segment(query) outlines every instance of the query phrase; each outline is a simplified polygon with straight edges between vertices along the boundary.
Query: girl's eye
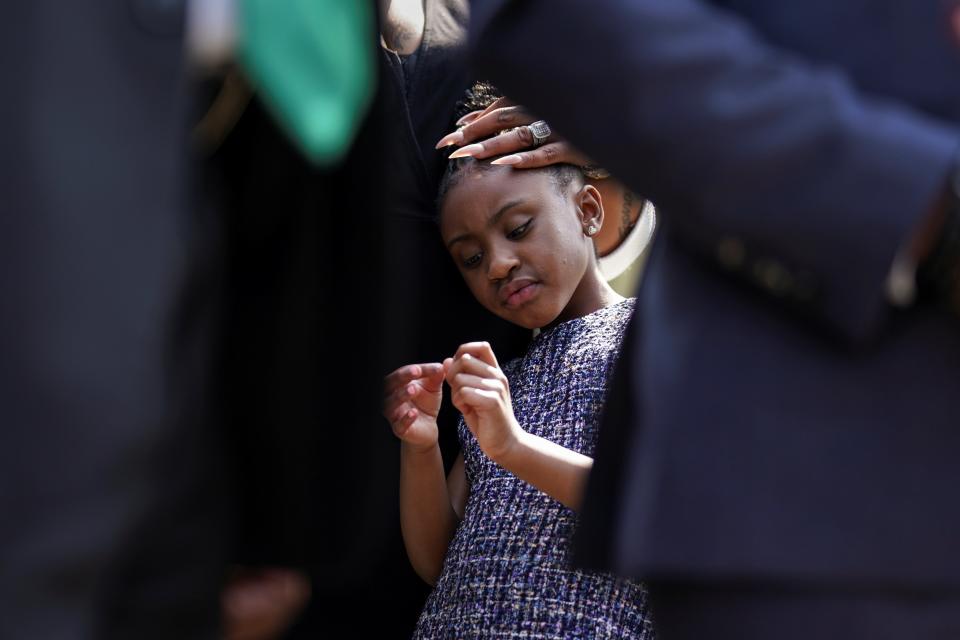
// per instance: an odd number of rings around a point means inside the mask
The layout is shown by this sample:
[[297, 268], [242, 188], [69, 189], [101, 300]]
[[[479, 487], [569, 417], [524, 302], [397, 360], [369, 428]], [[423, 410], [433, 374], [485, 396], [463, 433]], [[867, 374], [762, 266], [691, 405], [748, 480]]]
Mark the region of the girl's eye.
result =
[[471, 268], [478, 265], [482, 257], [480, 253], [477, 253], [465, 259], [463, 262], [464, 267]]
[[515, 239], [519, 238], [525, 234], [529, 227], [532, 221], [531, 219], [509, 232], [506, 236], [510, 239]]

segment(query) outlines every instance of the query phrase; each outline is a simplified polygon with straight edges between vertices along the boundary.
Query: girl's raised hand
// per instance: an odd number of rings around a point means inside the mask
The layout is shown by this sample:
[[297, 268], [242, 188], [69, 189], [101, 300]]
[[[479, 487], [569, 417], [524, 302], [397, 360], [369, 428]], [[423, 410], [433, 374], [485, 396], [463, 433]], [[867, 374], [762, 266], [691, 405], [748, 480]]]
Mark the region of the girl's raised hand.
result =
[[444, 368], [439, 362], [403, 366], [385, 377], [383, 415], [389, 421], [396, 436], [413, 447], [425, 450], [437, 445], [438, 438], [437, 417], [441, 405]]
[[453, 404], [463, 413], [465, 422], [485, 454], [495, 462], [501, 460], [516, 442], [522, 430], [514, 416], [507, 378], [499, 366], [490, 344], [482, 341], [461, 345], [454, 357], [446, 359], [443, 365], [446, 379], [451, 388]]

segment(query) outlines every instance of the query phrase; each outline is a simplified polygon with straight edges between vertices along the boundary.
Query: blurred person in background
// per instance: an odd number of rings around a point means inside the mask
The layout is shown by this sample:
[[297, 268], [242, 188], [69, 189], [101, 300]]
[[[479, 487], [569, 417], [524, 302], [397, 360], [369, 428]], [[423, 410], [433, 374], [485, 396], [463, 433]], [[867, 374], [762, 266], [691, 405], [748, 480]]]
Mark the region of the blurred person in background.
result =
[[960, 15], [954, 2], [802, 3], [671, 1], [476, 0], [472, 27], [478, 71], [562, 130], [573, 143], [658, 204], [661, 226], [610, 398], [578, 539], [583, 564], [649, 580], [654, 616], [662, 638], [943, 638], [960, 636], [960, 516], [951, 507], [960, 477], [960, 434], [951, 410], [960, 368], [960, 209], [957, 150], [960, 139]]
[[[314, 144], [295, 149], [263, 117], [232, 133], [246, 152], [230, 154], [229, 171], [208, 158], [229, 148], [227, 137], [244, 111], [219, 94], [197, 102], [184, 51], [186, 2], [129, 0], [104, 4], [21, 3], [10, 9], [3, 26], [4, 134], [3, 224], [0, 395], [4, 422], [0, 490], [5, 519], [0, 531], [0, 635], [21, 638], [211, 638], [225, 625], [229, 637], [271, 637], [283, 632], [311, 590], [322, 594], [370, 577], [385, 526], [378, 514], [394, 502], [388, 481], [352, 479], [346, 457], [354, 452], [374, 467], [396, 454], [362, 429], [334, 429], [337, 401], [353, 404], [360, 425], [367, 407], [379, 432], [380, 318], [381, 293], [379, 204], [369, 177], [382, 175], [367, 161], [351, 166], [350, 149], [373, 148], [379, 116], [367, 107], [375, 80], [365, 75], [345, 107], [357, 120], [327, 130], [323, 155]], [[338, 13], [338, 44], [366, 42], [371, 63], [377, 39], [373, 5], [365, 14]], [[319, 80], [299, 86], [307, 96], [332, 77], [352, 79], [358, 59], [322, 52]], [[228, 20], [222, 16], [186, 33], [201, 50]], [[188, 125], [193, 120], [207, 158], [203, 172], [190, 150]], [[260, 195], [262, 209], [245, 216], [224, 205]], [[325, 159], [322, 170], [305, 167], [300, 155]], [[356, 512], [368, 517], [351, 528], [341, 524]], [[282, 566], [305, 568], [315, 584]], [[342, 215], [358, 205], [367, 217]], [[224, 173], [251, 181], [230, 184]], [[350, 250], [362, 244], [370, 255]]]
[[0, 67], [4, 89], [0, 121], [3, 155], [0, 185], [0, 406], [0, 636], [12, 638], [211, 638], [219, 626], [217, 595], [226, 563], [226, 486], [220, 435], [210, 401], [217, 242], [208, 220], [196, 209], [188, 187], [187, 123], [189, 104], [183, 73], [183, 3], [154, 0], [66, 3], [40, 0], [7, 4], [0, 32]]

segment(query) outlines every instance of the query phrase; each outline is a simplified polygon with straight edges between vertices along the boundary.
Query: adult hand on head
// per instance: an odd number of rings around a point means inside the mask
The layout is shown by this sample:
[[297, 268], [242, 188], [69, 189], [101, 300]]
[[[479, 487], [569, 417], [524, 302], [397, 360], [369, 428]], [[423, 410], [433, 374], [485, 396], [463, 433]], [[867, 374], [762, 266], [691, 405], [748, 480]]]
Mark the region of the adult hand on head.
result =
[[467, 426], [476, 439], [482, 451], [492, 460], [496, 462], [502, 459], [516, 443], [523, 431], [514, 416], [507, 378], [500, 368], [488, 342], [474, 342], [461, 345], [455, 356], [444, 361], [445, 378], [450, 385], [453, 404], [461, 411]]
[[426, 363], [404, 366], [394, 371], [385, 378], [383, 415], [390, 423], [395, 435], [406, 443], [418, 449], [428, 449], [436, 445], [438, 441], [437, 417], [442, 401], [442, 387], [444, 376], [444, 367], [439, 363]]
[[507, 165], [523, 169], [544, 167], [553, 164], [566, 163], [582, 166], [593, 164], [588, 158], [573, 147], [570, 143], [553, 133], [539, 147], [534, 147], [535, 139], [528, 126], [539, 120], [521, 106], [513, 104], [508, 98], [501, 97], [489, 105], [486, 109], [469, 113], [458, 121], [461, 128], [443, 137], [437, 144], [437, 149], [453, 145], [461, 147], [451, 154], [450, 158], [471, 157], [482, 159], [499, 156], [492, 164]]
[[609, 177], [609, 173], [598, 167], [586, 156], [553, 132], [542, 146], [533, 147], [534, 139], [527, 125], [538, 120], [535, 116], [526, 111], [524, 107], [513, 104], [506, 96], [493, 101], [486, 109], [471, 112], [462, 117], [457, 123], [461, 128], [457, 131], [446, 135], [437, 143], [437, 149], [454, 145], [461, 147], [451, 154], [450, 158], [473, 157], [479, 160], [499, 156], [492, 164], [512, 166], [519, 169], [532, 169], [562, 163], [574, 164], [584, 169], [588, 183], [596, 187], [603, 195], [604, 208], [610, 213], [610, 223], [603, 226], [595, 238], [595, 244], [600, 255], [607, 255], [621, 245], [640, 216], [644, 201], [635, 195], [623, 184]]
[[310, 587], [307, 577], [299, 571], [283, 568], [243, 568], [237, 570], [229, 579], [221, 597], [225, 640], [270, 640], [278, 637], [287, 630], [310, 597]]

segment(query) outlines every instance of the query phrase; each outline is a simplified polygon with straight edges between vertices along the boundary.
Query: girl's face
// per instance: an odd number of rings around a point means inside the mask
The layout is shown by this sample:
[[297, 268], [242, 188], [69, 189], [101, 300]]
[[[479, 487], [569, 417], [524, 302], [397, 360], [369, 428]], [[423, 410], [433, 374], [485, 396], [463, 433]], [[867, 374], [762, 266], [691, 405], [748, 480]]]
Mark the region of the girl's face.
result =
[[469, 171], [447, 194], [442, 206], [440, 225], [443, 240], [475, 298], [487, 309], [510, 322], [532, 329], [584, 315], [600, 308], [603, 283], [596, 265], [592, 241], [585, 231], [590, 223], [601, 227], [603, 214], [599, 195], [593, 187], [570, 185], [563, 194], [548, 171], [499, 168]]

